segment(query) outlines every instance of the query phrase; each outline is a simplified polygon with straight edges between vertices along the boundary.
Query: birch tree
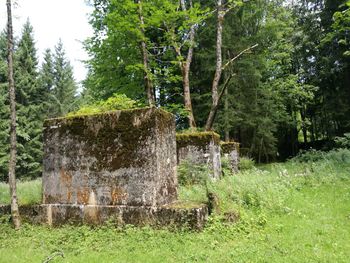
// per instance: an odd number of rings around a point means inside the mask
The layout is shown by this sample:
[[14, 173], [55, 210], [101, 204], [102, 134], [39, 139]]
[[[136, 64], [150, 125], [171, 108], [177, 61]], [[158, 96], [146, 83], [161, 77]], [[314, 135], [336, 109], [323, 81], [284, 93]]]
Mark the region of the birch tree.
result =
[[223, 27], [225, 15], [232, 9], [243, 4], [241, 1], [232, 2], [234, 1], [229, 1], [225, 3], [221, 0], [217, 0], [217, 26], [216, 49], [216, 67], [215, 74], [213, 79], [211, 92], [212, 98], [212, 102], [210, 111], [206, 123], [205, 128], [206, 132], [212, 129], [219, 105], [219, 103], [233, 75], [230, 75], [225, 82], [220, 93], [219, 90], [219, 86], [223, 70], [240, 57], [245, 53], [258, 46], [254, 45], [244, 50], [223, 65], [222, 52]]
[[19, 229], [21, 225], [18, 204], [17, 198], [16, 183], [16, 176], [15, 172], [16, 164], [16, 156], [17, 152], [16, 145], [16, 107], [15, 90], [15, 86], [13, 72], [13, 34], [12, 19], [11, 0], [7, 0], [7, 12], [8, 18], [7, 31], [8, 53], [8, 76], [9, 88], [10, 110], [10, 149], [9, 172], [9, 181], [11, 201], [11, 211], [12, 219], [15, 229]]

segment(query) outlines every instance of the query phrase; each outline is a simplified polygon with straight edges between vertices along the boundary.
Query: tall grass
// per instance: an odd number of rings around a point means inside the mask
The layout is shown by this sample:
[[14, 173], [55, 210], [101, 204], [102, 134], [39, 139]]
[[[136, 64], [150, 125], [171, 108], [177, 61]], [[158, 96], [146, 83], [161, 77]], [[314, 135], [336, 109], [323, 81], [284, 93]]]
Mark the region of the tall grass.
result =
[[208, 190], [215, 193], [219, 198], [221, 207], [223, 212], [234, 210], [238, 211], [243, 215], [251, 216], [251, 212], [262, 212], [267, 211], [282, 212], [288, 210], [287, 197], [291, 191], [297, 190], [298, 191], [306, 187], [316, 187], [325, 184], [331, 184], [337, 180], [350, 180], [350, 150], [344, 149], [339, 149], [327, 153], [321, 152], [308, 152], [293, 159], [285, 163], [278, 163], [259, 166], [258, 169], [251, 164], [248, 166], [237, 175], [232, 175], [228, 169], [224, 170], [225, 177], [221, 180], [217, 182], [206, 181], [206, 184], [197, 184], [190, 186], [184, 186], [180, 188], [180, 198], [186, 200], [193, 200], [206, 202], [207, 198], [206, 194]]
[[[18, 199], [20, 204], [22, 205], [31, 204], [37, 204], [41, 202], [42, 184], [41, 179], [35, 179], [37, 180], [27, 181], [18, 181], [17, 186]], [[9, 185], [5, 183], [0, 183], [0, 204], [10, 204]]]

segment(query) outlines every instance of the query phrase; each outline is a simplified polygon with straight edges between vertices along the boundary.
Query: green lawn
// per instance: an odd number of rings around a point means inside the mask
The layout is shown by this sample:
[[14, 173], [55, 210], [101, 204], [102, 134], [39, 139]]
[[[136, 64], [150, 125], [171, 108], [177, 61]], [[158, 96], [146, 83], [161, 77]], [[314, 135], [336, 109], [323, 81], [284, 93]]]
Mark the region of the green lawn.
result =
[[[47, 227], [26, 225], [19, 231], [14, 231], [4, 218], [0, 227], [0, 262], [40, 262], [56, 251], [61, 251], [66, 258], [56, 257], [52, 262], [257, 262], [349, 262], [350, 256], [350, 165], [339, 162], [324, 161], [313, 163], [300, 163], [290, 162], [283, 164], [274, 164], [243, 172], [238, 175], [227, 177], [208, 186], [220, 196], [222, 213], [233, 210], [241, 212], [241, 221], [233, 226], [222, 222], [222, 215], [212, 216], [204, 232], [156, 230], [148, 228], [139, 229], [134, 227], [116, 228], [112, 226], [104, 226], [97, 228], [68, 226], [57, 229], [51, 229]], [[181, 187], [180, 195], [182, 199], [205, 200], [204, 186]]]

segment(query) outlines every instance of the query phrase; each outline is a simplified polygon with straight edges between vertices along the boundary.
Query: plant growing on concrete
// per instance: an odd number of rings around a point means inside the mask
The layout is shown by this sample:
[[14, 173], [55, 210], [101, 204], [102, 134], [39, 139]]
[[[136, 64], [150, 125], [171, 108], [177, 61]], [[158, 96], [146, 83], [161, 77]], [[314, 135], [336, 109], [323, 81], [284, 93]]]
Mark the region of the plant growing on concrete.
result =
[[84, 115], [89, 115], [101, 113], [116, 110], [133, 109], [142, 107], [141, 103], [135, 100], [130, 99], [126, 95], [122, 94], [117, 94], [117, 93], [110, 97], [109, 99], [100, 101], [93, 104], [82, 106], [78, 111], [69, 113], [68, 112], [67, 117], [70, 117]]

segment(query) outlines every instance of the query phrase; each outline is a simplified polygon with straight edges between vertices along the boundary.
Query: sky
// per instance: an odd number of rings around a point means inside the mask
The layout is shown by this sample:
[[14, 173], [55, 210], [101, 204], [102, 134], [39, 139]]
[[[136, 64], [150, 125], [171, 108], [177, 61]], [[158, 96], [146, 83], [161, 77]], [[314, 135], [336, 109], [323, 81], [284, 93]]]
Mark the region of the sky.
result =
[[[29, 19], [34, 29], [34, 36], [36, 43], [37, 52], [40, 64], [43, 58], [43, 53], [45, 49], [49, 48], [53, 50], [59, 39], [61, 38], [68, 58], [73, 66], [75, 79], [79, 82], [83, 80], [87, 74], [87, 70], [82, 62], [89, 57], [83, 48], [82, 42], [88, 37], [92, 35], [92, 29], [88, 22], [88, 15], [93, 9], [87, 6], [84, 0], [14, 0], [18, 3], [13, 8], [13, 20], [14, 36], [19, 37], [24, 23]], [[6, 27], [7, 20], [6, 5], [6, 0], [0, 0], [0, 31]]]

